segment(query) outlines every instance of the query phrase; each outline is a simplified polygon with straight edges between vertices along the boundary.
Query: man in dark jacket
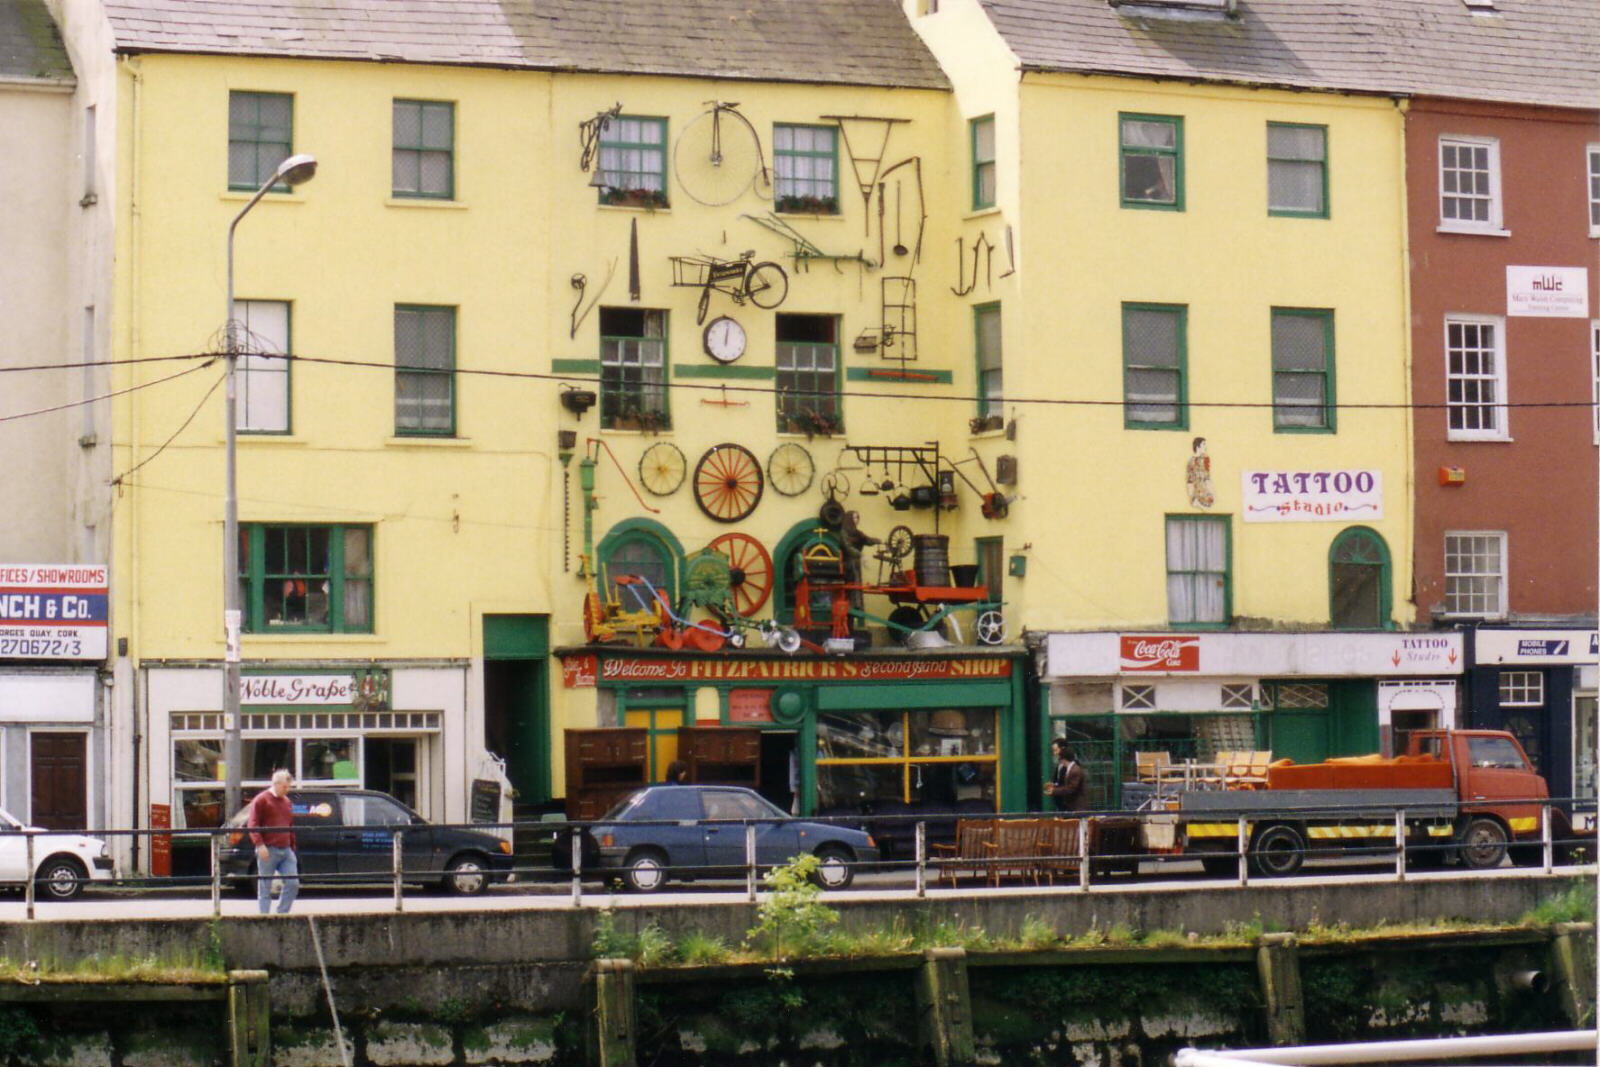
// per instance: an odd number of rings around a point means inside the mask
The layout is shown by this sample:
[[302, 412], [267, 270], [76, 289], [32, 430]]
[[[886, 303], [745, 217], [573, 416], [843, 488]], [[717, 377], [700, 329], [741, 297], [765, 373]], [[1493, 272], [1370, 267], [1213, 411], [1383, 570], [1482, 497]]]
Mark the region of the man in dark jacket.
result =
[[288, 914], [298, 893], [298, 865], [292, 823], [292, 804], [287, 795], [293, 781], [289, 770], [280, 769], [274, 772], [270, 787], [255, 796], [249, 804], [247, 822], [252, 843], [256, 846], [258, 873], [257, 892], [260, 914], [269, 914], [271, 899], [271, 884], [275, 875], [283, 880], [277, 913]]
[[1045, 795], [1051, 797], [1057, 811], [1083, 811], [1089, 808], [1086, 776], [1082, 767], [1076, 760], [1075, 755], [1064, 738], [1057, 738], [1052, 741], [1052, 749], [1056, 762], [1051, 780], [1045, 783], [1043, 788]]

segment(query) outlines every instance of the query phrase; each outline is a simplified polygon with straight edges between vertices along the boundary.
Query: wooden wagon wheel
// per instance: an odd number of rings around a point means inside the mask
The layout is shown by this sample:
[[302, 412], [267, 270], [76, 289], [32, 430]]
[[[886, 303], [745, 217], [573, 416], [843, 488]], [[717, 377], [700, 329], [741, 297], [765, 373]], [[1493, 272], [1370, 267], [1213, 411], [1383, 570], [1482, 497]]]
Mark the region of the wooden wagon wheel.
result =
[[657, 496], [665, 496], [674, 493], [682, 483], [686, 472], [686, 462], [682, 452], [676, 446], [666, 442], [658, 442], [645, 450], [640, 459], [638, 469], [641, 482], [646, 490]]
[[716, 537], [708, 546], [729, 559], [730, 587], [733, 605], [741, 616], [752, 617], [768, 601], [773, 585], [773, 565], [770, 555], [759, 541], [743, 533], [733, 532]]
[[740, 521], [753, 511], [761, 498], [764, 486], [764, 478], [759, 461], [749, 449], [736, 444], [724, 443], [710, 448], [696, 465], [694, 476], [694, 490], [697, 503], [707, 516], [718, 522], [729, 523]]

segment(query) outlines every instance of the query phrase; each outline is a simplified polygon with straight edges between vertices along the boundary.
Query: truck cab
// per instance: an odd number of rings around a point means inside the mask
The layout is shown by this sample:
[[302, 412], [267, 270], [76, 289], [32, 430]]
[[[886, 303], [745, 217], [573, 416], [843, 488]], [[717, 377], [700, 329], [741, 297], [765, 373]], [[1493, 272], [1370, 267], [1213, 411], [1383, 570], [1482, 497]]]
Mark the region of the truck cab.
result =
[[[1509, 841], [1542, 839], [1541, 810], [1550, 793], [1543, 777], [1536, 772], [1517, 739], [1507, 732], [1482, 730], [1420, 731], [1411, 736], [1408, 754], [1432, 756], [1452, 764], [1462, 826], [1458, 832], [1463, 862], [1473, 867], [1497, 865]], [[1522, 849], [1512, 849], [1513, 859], [1522, 859]], [[1553, 818], [1562, 819], [1561, 812], [1552, 811]], [[1564, 836], [1558, 828], [1552, 827], [1557, 837]]]

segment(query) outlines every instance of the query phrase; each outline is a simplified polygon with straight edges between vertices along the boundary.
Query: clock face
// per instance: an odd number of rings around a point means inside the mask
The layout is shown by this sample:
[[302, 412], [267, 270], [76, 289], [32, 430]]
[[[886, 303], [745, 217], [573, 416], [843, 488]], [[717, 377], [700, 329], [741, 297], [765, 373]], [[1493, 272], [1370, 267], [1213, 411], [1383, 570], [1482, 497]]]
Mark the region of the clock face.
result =
[[747, 339], [744, 328], [732, 318], [723, 316], [715, 319], [706, 326], [704, 333], [704, 349], [709, 356], [721, 363], [732, 363], [744, 354]]

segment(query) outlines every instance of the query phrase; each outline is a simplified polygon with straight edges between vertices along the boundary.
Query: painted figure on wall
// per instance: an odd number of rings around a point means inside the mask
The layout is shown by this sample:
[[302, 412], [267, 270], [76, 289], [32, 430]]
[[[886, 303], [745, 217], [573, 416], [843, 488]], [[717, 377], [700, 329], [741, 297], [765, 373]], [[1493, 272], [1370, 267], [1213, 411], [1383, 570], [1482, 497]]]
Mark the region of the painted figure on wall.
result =
[[1216, 500], [1211, 478], [1210, 463], [1205, 437], [1195, 437], [1192, 444], [1192, 455], [1187, 464], [1186, 477], [1188, 494], [1191, 505], [1201, 508], [1211, 508]]

